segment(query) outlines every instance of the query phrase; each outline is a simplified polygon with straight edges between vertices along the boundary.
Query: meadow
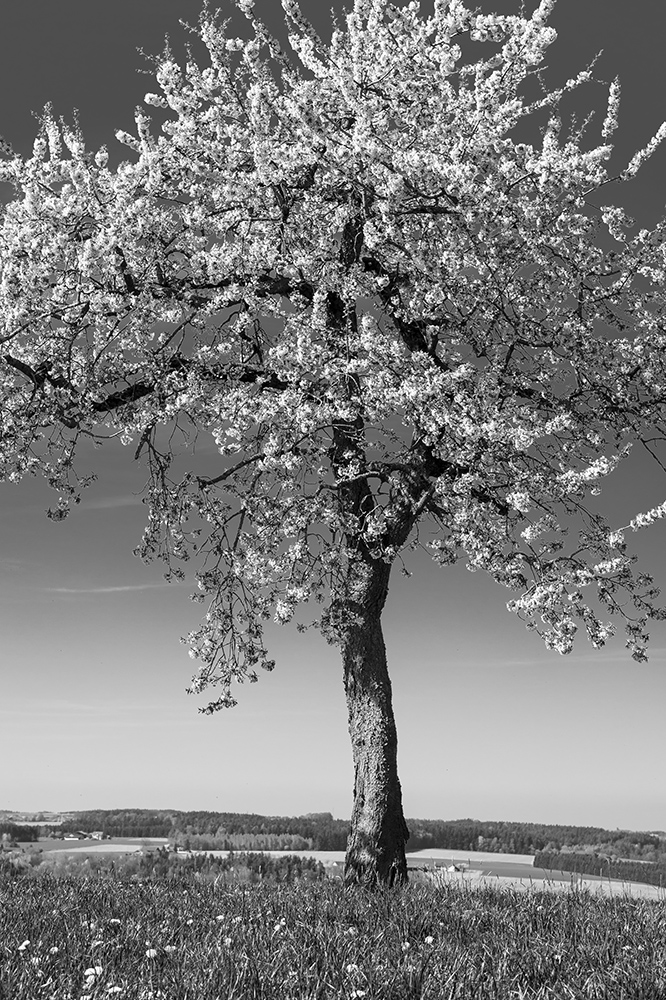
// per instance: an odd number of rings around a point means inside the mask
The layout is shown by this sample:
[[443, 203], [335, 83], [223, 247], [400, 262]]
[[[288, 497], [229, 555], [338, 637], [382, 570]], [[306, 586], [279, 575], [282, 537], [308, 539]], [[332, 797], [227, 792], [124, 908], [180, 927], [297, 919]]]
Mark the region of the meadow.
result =
[[104, 873], [5, 872], [0, 883], [0, 999], [5, 1000], [97, 1000], [102, 997], [123, 1000], [355, 1000], [436, 1000], [572, 1000], [580, 998], [666, 1000], [666, 902], [594, 895], [578, 890], [555, 893], [542, 888], [523, 891], [453, 884], [438, 886], [418, 880], [399, 890], [369, 892], [344, 887], [340, 880], [324, 878], [251, 882], [215, 877], [130, 878]]

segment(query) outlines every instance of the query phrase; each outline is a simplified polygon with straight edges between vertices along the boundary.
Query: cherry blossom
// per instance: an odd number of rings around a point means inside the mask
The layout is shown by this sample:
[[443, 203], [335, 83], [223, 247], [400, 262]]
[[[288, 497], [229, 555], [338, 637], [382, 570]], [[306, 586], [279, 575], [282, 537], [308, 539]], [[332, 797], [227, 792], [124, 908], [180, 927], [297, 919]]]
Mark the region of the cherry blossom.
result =
[[[553, 649], [567, 654], [580, 633], [597, 648], [623, 623], [633, 658], [645, 659], [648, 619], [663, 617], [651, 579], [636, 572], [621, 529], [607, 523], [594, 499], [637, 441], [654, 451], [663, 433], [665, 391], [665, 222], [640, 232], [608, 192], [635, 174], [666, 136], [665, 123], [619, 174], [609, 174], [610, 138], [618, 128], [619, 81], [610, 84], [600, 137], [566, 127], [560, 108], [563, 96], [594, 81], [592, 66], [535, 100], [529, 86], [557, 33], [547, 24], [554, 0], [542, 0], [531, 16], [479, 15], [457, 0], [436, 0], [430, 17], [415, 2], [399, 8], [383, 0], [357, 0], [325, 44], [292, 0], [282, 0], [292, 51], [286, 54], [257, 16], [251, 0], [236, 0], [248, 28], [242, 39], [205, 11], [199, 25], [200, 60], [191, 52], [183, 66], [168, 49], [157, 66], [154, 90], [136, 112], [134, 133], [116, 132], [129, 157], [112, 171], [105, 146], [91, 155], [77, 126], [58, 121], [48, 106], [30, 157], [22, 158], [3, 142], [0, 179], [15, 187], [0, 227], [0, 474], [9, 481], [41, 473], [59, 495], [49, 516], [61, 520], [95, 477], [76, 461], [82, 441], [117, 438], [146, 469], [147, 526], [136, 555], [164, 563], [167, 580], [194, 574], [197, 602], [209, 602], [200, 626], [186, 638], [197, 667], [191, 691], [215, 690], [206, 712], [235, 704], [234, 685], [274, 666], [263, 639], [266, 621], [319, 627], [342, 651], [356, 773], [353, 868], [387, 881], [405, 877], [404, 830], [395, 762], [395, 735], [380, 621], [392, 565], [422, 546], [445, 568], [459, 559], [514, 592], [508, 606]], [[374, 725], [388, 778], [371, 777], [363, 732]], [[629, 521], [632, 531], [664, 515], [663, 504]], [[195, 446], [203, 438], [215, 444], [215, 459], [203, 462]], [[516, 141], [516, 127], [531, 127], [533, 142]]]

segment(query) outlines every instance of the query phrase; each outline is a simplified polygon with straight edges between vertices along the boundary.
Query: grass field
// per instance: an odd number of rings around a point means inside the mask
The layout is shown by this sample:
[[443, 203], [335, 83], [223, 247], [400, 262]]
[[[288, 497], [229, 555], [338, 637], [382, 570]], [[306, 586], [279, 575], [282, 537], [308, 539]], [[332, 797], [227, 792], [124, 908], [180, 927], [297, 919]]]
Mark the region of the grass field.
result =
[[5, 1000], [78, 1000], [116, 997], [120, 1000], [339, 1000], [401, 1000], [415, 997], [430, 1000], [572, 1000], [580, 998], [608, 998], [614, 1000], [666, 1000], [666, 902], [600, 897], [577, 891], [558, 893], [535, 889], [526, 892], [415, 883], [392, 893], [344, 889], [339, 881], [250, 884], [180, 878], [149, 880], [37, 873], [4, 878], [0, 885], [0, 999]]

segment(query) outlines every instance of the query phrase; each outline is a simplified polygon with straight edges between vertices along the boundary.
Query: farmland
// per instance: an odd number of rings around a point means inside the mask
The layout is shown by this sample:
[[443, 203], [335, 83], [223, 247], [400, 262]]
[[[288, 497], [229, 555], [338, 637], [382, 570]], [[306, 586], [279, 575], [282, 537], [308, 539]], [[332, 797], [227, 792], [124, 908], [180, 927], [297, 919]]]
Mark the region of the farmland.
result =
[[[594, 875], [579, 876], [572, 872], [535, 867], [533, 856], [488, 852], [458, 851], [431, 848], [408, 854], [407, 860], [414, 877], [418, 877], [422, 869], [438, 875], [439, 881], [460, 882], [478, 888], [485, 886], [524, 888], [534, 885], [542, 888], [561, 889], [573, 885], [609, 895], [628, 894], [635, 898], [666, 899], [666, 890], [634, 882], [629, 883]], [[83, 861], [86, 856], [98, 858], [102, 867], [104, 858], [116, 858], [167, 849], [169, 842], [163, 838], [113, 838], [105, 841], [88, 840], [64, 841], [47, 839], [22, 845], [23, 855], [32, 858], [32, 866], [53, 867], [67, 857]], [[298, 851], [265, 851], [260, 854], [275, 859], [293, 857], [301, 859], [313, 859], [322, 863], [330, 875], [342, 876], [345, 851], [302, 850]], [[172, 861], [177, 864], [192, 856], [220, 859], [227, 858], [231, 852], [224, 850], [207, 851], [180, 851]], [[458, 868], [456, 872], [446, 872], [449, 867]], [[234, 852], [240, 857], [247, 852]]]

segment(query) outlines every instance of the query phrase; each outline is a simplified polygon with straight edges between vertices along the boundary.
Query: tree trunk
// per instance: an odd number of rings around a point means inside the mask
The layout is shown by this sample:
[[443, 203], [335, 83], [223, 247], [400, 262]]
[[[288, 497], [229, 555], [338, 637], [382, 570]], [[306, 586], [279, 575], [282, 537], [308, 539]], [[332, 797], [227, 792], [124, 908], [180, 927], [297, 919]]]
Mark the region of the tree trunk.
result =
[[351, 619], [344, 629], [341, 641], [346, 696], [355, 776], [353, 806], [345, 863], [345, 882], [362, 884], [371, 887], [381, 884], [390, 885], [407, 882], [405, 843], [409, 835], [403, 814], [401, 790], [397, 769], [397, 735], [392, 705], [392, 696], [381, 624], [381, 615], [388, 591], [390, 565], [382, 561], [368, 560], [363, 568], [363, 579], [354, 586], [353, 599], [344, 602]]

